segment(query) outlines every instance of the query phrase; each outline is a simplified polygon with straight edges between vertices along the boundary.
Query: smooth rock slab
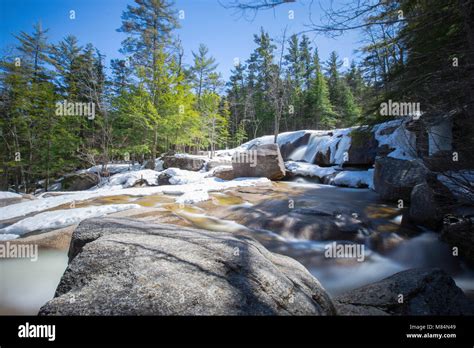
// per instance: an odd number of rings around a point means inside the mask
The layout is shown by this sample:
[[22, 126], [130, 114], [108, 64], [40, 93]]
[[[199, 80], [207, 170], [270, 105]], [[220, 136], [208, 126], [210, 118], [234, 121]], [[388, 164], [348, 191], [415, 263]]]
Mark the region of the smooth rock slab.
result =
[[[474, 315], [474, 304], [467, 298], [461, 289], [457, 287], [453, 279], [443, 271], [438, 269], [412, 269], [397, 273], [378, 282], [350, 291], [335, 298], [336, 307], [339, 315]], [[400, 295], [403, 295], [403, 303], [399, 303]]]
[[332, 301], [319, 282], [298, 262], [290, 258], [270, 252], [258, 242], [248, 236], [201, 230], [165, 224], [151, 224], [129, 219], [103, 218], [84, 220], [74, 232], [69, 252], [70, 262], [58, 286], [55, 297], [40, 309], [39, 315], [333, 315], [335, 311]]

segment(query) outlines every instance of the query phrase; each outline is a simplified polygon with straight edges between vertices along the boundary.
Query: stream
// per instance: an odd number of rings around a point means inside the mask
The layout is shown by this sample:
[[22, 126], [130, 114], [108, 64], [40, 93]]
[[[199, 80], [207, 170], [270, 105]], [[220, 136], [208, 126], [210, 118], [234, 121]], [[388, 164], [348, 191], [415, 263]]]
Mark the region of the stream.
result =
[[[291, 182], [274, 182], [271, 186], [236, 188], [210, 194], [213, 199], [191, 205], [178, 205], [171, 196], [161, 195], [139, 197], [119, 196], [103, 197], [81, 202], [80, 206], [90, 205], [135, 203], [143, 206], [128, 217], [196, 227], [213, 231], [226, 231], [232, 233], [251, 235], [271, 251], [289, 256], [302, 263], [321, 283], [332, 296], [379, 280], [400, 271], [417, 267], [437, 267], [443, 269], [454, 278], [458, 286], [471, 296], [474, 290], [474, 271], [466, 267], [457, 257], [453, 256], [450, 247], [438, 239], [438, 235], [431, 231], [401, 225], [401, 210], [394, 206], [379, 201], [377, 194], [368, 189], [355, 189], [323, 185], [299, 178]], [[67, 265], [67, 250], [47, 249], [42, 248], [36, 263], [26, 259], [0, 259], [0, 314], [26, 314], [35, 315], [40, 307], [53, 296], [57, 285]], [[363, 262], [353, 257], [325, 257], [327, 246], [333, 243], [364, 246]]]

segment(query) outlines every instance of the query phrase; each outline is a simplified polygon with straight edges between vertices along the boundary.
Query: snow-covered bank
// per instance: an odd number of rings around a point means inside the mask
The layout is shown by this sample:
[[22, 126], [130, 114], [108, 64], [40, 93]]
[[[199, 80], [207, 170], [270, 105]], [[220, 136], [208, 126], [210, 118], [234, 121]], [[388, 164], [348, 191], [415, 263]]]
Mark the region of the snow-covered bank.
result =
[[111, 176], [108, 180], [104, 181], [104, 186], [106, 187], [118, 189], [119, 188], [126, 188], [131, 187], [135, 184], [140, 180], [143, 180], [147, 182], [149, 186], [158, 185], [158, 178], [159, 172], [153, 170], [145, 169], [141, 169], [141, 170], [126, 172], [118, 174]]
[[[354, 132], [363, 132], [372, 133], [379, 147], [386, 147], [388, 152], [387, 156], [399, 159], [412, 159], [416, 157], [415, 142], [415, 137], [413, 133], [406, 129], [406, 124], [410, 119], [401, 118], [389, 121], [372, 126], [354, 127], [342, 129], [326, 130], [304, 130], [282, 133], [278, 135], [277, 142], [280, 148], [284, 145], [290, 143], [296, 143], [296, 141], [306, 135], [308, 136], [307, 144], [301, 145], [297, 148], [288, 156], [288, 160], [297, 161], [303, 161], [311, 164], [315, 163], [316, 157], [318, 153], [326, 156], [327, 164], [336, 165], [342, 165], [348, 160], [347, 155], [352, 145]], [[259, 144], [267, 144], [275, 142], [273, 134], [256, 138], [246, 143], [235, 149], [221, 153], [230, 155], [235, 151], [239, 151], [248, 150]]]
[[287, 170], [294, 175], [310, 177], [315, 177], [332, 185], [339, 186], [344, 186], [357, 188], [368, 187], [373, 189], [373, 177], [374, 169], [364, 170], [342, 170], [341, 168], [333, 167], [321, 167], [317, 165], [301, 162], [287, 161], [285, 164]]
[[[138, 164], [139, 163], [131, 164], [124, 164], [118, 163], [120, 164], [108, 164], [106, 167], [107, 172], [111, 175], [112, 175], [129, 171], [134, 171], [142, 169], [142, 165]], [[92, 167], [85, 170], [79, 171], [77, 172], [79, 173], [83, 172], [96, 173], [100, 173], [104, 170], [102, 165], [97, 165]]]
[[304, 162], [287, 161], [285, 164], [286, 169], [290, 172], [295, 175], [314, 177], [319, 177], [317, 178], [322, 179], [326, 176], [336, 173], [338, 171], [333, 167], [321, 167], [317, 165]]
[[70, 209], [64, 209], [40, 213], [34, 216], [20, 220], [20, 221], [0, 230], [0, 235], [4, 236], [8, 235], [7, 239], [13, 239], [26, 233], [38, 230], [52, 229], [56, 229], [76, 224], [87, 218], [98, 217], [117, 212], [130, 209], [139, 208], [140, 206], [136, 204], [116, 204], [114, 205], [90, 206], [89, 207]]
[[393, 150], [386, 156], [398, 159], [410, 160], [416, 158], [416, 136], [405, 127], [407, 119], [397, 119], [376, 125], [372, 128], [380, 147], [385, 146]]
[[0, 191], [0, 199], [20, 198], [22, 197], [21, 195], [16, 193], [5, 191]]
[[[175, 195], [177, 203], [192, 203], [208, 199], [208, 192], [219, 191], [234, 187], [263, 185], [271, 182], [265, 178], [241, 178], [229, 181], [224, 180], [212, 177], [204, 177], [203, 173], [191, 172], [187, 176], [196, 176], [196, 180], [190, 183], [179, 185], [171, 185], [129, 188], [122, 188], [122, 183], [115, 186], [109, 185], [93, 190], [70, 192], [53, 196], [40, 195], [36, 200], [14, 204], [0, 208], [0, 214], [1, 220], [7, 220], [47, 210], [65, 204], [87, 200], [100, 197], [124, 195], [135, 196], [145, 196], [159, 194], [166, 194]], [[181, 180], [178, 176], [177, 180]]]
[[344, 171], [340, 172], [333, 178], [328, 182], [337, 186], [357, 187], [355, 188], [362, 187], [368, 187], [373, 189], [373, 176], [374, 170], [370, 169], [366, 171]]
[[[362, 187], [374, 188], [373, 181], [373, 165], [379, 150], [383, 152], [383, 156], [406, 160], [416, 159], [416, 142], [415, 135], [406, 128], [407, 118], [402, 118], [371, 126], [355, 127], [343, 129], [327, 130], [305, 130], [283, 133], [279, 134], [277, 142], [286, 157], [285, 167], [292, 175], [315, 177], [337, 186]], [[252, 149], [255, 145], [273, 143], [274, 135], [260, 137], [252, 140], [235, 149], [228, 151], [226, 155], [235, 151], [243, 151]], [[367, 168], [359, 170], [346, 170], [346, 167]]]

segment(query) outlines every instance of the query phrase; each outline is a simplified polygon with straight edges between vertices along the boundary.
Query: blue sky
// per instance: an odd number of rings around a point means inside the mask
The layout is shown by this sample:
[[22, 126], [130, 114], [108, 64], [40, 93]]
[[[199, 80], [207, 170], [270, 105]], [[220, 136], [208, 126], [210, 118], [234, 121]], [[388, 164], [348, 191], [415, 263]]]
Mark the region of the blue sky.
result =
[[[217, 0], [175, 0], [175, 9], [184, 11], [185, 18], [180, 20], [181, 28], [176, 31], [182, 41], [185, 52], [185, 63], [192, 63], [192, 50], [196, 51], [200, 43], [205, 43], [219, 64], [218, 70], [227, 78], [233, 66], [234, 58], [246, 60], [254, 49], [253, 34], [258, 33], [261, 26], [273, 37], [280, 38], [286, 26], [288, 34], [300, 32], [307, 29], [309, 0], [286, 4], [269, 11], [262, 11], [251, 21], [241, 16], [233, 10], [222, 7]], [[116, 30], [121, 26], [121, 15], [127, 4], [133, 3], [133, 0], [0, 0], [0, 50], [16, 43], [11, 34], [21, 31], [30, 32], [33, 24], [40, 20], [45, 28], [49, 28], [48, 36], [51, 42], [56, 42], [69, 34], [76, 35], [81, 44], [92, 43], [105, 55], [108, 63], [113, 58], [122, 57], [119, 51], [124, 35]], [[326, 60], [332, 50], [336, 50], [341, 57], [355, 58], [354, 51], [359, 45], [356, 33], [352, 33], [335, 39], [320, 36], [308, 35], [318, 47], [322, 59]], [[319, 18], [318, 6], [314, 5], [313, 18]], [[69, 19], [69, 10], [75, 10], [76, 20]], [[289, 18], [290, 9], [294, 14], [294, 19]]]

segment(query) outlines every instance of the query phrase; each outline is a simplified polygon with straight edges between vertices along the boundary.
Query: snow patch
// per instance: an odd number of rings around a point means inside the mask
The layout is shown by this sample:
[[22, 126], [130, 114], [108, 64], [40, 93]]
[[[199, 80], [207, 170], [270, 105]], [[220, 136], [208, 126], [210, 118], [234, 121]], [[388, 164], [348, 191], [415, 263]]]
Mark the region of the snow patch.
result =
[[149, 186], [158, 185], [158, 177], [160, 173], [156, 171], [148, 169], [142, 169], [144, 170], [132, 171], [114, 175], [109, 178], [105, 185], [111, 187], [109, 186], [113, 186], [116, 188], [126, 188], [131, 187], [138, 181], [142, 179], [147, 181]]
[[141, 207], [136, 204], [116, 204], [114, 205], [90, 206], [89, 207], [70, 209], [65, 209], [40, 213], [34, 216], [26, 218], [7, 227], [0, 230], [0, 236], [7, 234], [22, 235], [32, 231], [48, 229], [56, 229], [76, 224], [85, 219], [89, 218], [102, 216], [120, 211], [137, 208]]
[[23, 197], [19, 194], [11, 192], [4, 191], [0, 191], [0, 199], [18, 198], [19, 198]]
[[53, 196], [49, 196], [41, 195], [35, 200], [15, 204], [3, 207], [0, 207], [0, 219], [5, 220], [23, 216], [53, 208], [65, 204], [87, 200], [100, 197], [124, 195], [135, 196], [144, 196], [160, 194], [187, 195], [183, 198], [176, 197], [181, 201], [186, 200], [187, 203], [198, 202], [209, 198], [202, 192], [209, 192], [220, 191], [236, 187], [244, 187], [270, 184], [272, 182], [265, 178], [238, 178], [233, 180], [227, 181], [218, 178], [204, 177], [205, 173], [201, 173], [191, 172], [204, 176], [200, 180], [185, 184], [127, 188], [121, 188], [121, 185], [103, 187], [95, 190], [70, 192]]
[[[141, 165], [137, 163], [135, 164], [108, 164], [106, 167], [107, 171], [112, 175], [129, 171], [136, 171], [140, 169], [141, 169]], [[103, 165], [97, 165], [84, 170], [78, 171], [78, 173], [88, 172], [91, 173], [101, 173], [103, 169]]]
[[338, 173], [335, 177], [330, 180], [330, 183], [339, 186], [356, 187], [354, 188], [367, 187], [373, 189], [373, 177], [374, 169], [370, 169], [366, 171], [342, 171]]
[[[374, 126], [373, 130], [375, 137], [379, 144], [379, 147], [385, 145], [394, 150], [387, 155], [389, 157], [406, 160], [416, 159], [416, 139], [414, 133], [407, 130], [405, 125], [407, 121], [406, 119], [398, 119], [386, 122]], [[396, 128], [389, 134], [381, 134], [390, 131], [386, 129], [392, 128], [392, 127]]]
[[184, 170], [177, 168], [168, 168], [161, 173], [171, 176], [169, 180], [170, 184], [175, 185], [181, 185], [188, 184], [201, 181], [205, 177], [207, 173], [203, 172], [199, 172]]
[[317, 165], [304, 162], [287, 161], [285, 164], [286, 169], [290, 172], [297, 175], [322, 178], [325, 176], [333, 174], [337, 172], [333, 167], [321, 167]]

